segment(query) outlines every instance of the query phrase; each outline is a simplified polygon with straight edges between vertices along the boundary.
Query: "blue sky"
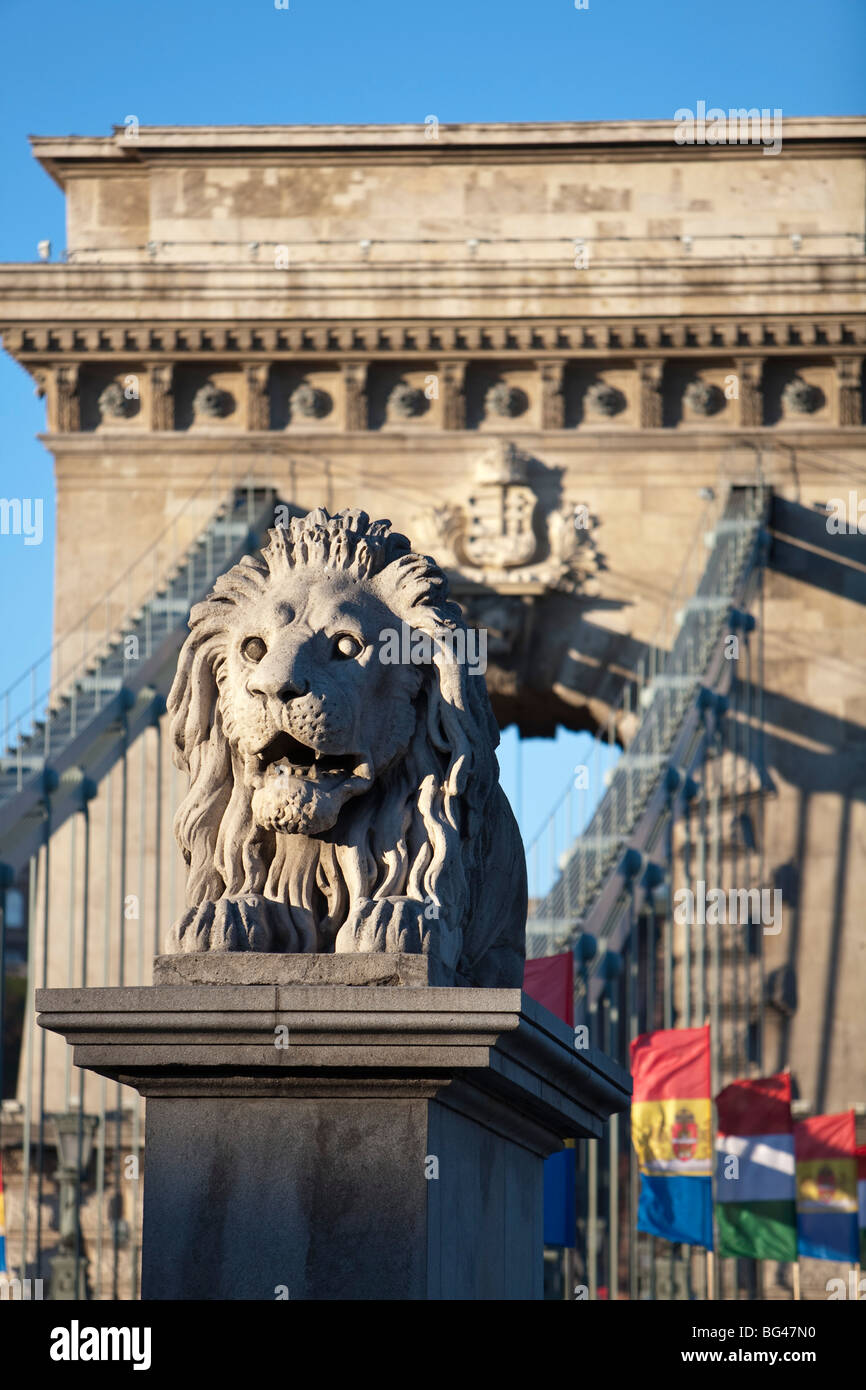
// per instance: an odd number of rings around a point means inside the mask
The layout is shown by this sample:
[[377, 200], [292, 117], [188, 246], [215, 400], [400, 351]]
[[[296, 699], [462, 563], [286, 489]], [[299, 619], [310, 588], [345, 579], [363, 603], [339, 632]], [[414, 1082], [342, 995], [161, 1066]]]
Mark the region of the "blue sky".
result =
[[[1, 0], [0, 35], [6, 57], [0, 101], [0, 162], [3, 216], [0, 220], [0, 260], [35, 261], [38, 240], [51, 239], [56, 259], [65, 243], [63, 197], [29, 154], [28, 134], [105, 134], [131, 114], [143, 124], [422, 122], [431, 113], [443, 122], [668, 118], [682, 105], [781, 107], [785, 115], [854, 114], [866, 111], [866, 1], [856, 0], [735, 0], [703, 5], [691, 0], [591, 0], [584, 11], [569, 0], [433, 0], [411, 6], [391, 0], [289, 0], [289, 9], [277, 9], [273, 0], [155, 0], [129, 5], [117, 1]], [[0, 536], [0, 692], [51, 645], [53, 478], [51, 458], [33, 436], [44, 427], [43, 409], [26, 374], [4, 355], [0, 360], [0, 495], [45, 498], [45, 535], [41, 546], [24, 546], [23, 537]], [[525, 833], [536, 830], [553, 789], [564, 785], [575, 762], [585, 761], [584, 741], [572, 738], [524, 750], [522, 817]], [[516, 800], [517, 770], [513, 736], [506, 736], [502, 772], [507, 792]]]

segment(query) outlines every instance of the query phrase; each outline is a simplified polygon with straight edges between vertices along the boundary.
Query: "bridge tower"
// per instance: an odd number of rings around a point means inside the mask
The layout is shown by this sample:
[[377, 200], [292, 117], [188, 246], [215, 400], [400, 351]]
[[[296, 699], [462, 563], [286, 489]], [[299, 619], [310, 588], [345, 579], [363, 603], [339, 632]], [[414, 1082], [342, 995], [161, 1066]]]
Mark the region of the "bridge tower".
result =
[[[0, 863], [27, 905], [29, 984], [149, 982], [154, 945], [181, 905], [183, 876], [169, 826], [179, 792], [162, 715], [166, 684], [190, 606], [218, 571], [260, 541], [277, 508], [361, 506], [388, 518], [443, 561], [471, 621], [488, 631], [488, 679], [498, 719], [529, 737], [587, 728], [629, 749], [652, 706], [671, 715], [646, 792], [661, 807], [652, 836], [636, 847], [619, 805], [591, 846], [603, 872], [579, 904], [547, 901], [569, 878], [570, 825], [535, 888], [538, 942], [574, 941], [592, 919], [603, 935], [622, 928], [622, 848], [660, 864], [669, 895], [698, 877], [696, 824], [716, 816], [714, 873], [728, 886], [782, 891], [782, 931], [762, 936], [759, 963], [739, 936], [721, 965], [734, 1018], [719, 1075], [792, 1067], [805, 1108], [836, 1111], [864, 1098], [863, 941], [858, 919], [866, 882], [866, 662], [866, 435], [863, 404], [866, 124], [861, 118], [786, 119], [783, 146], [676, 144], [669, 122], [437, 126], [118, 128], [108, 137], [36, 137], [33, 153], [67, 196], [67, 246], [61, 262], [0, 266], [0, 325], [4, 346], [31, 374], [43, 398], [57, 485], [55, 644], [51, 659], [8, 692], [0, 796]], [[19, 1065], [5, 1092], [26, 1102], [21, 1135], [43, 1110], [69, 1110], [75, 1100], [102, 1119], [102, 1169], [132, 1225], [137, 1197], [118, 1181], [119, 1157], [141, 1145], [140, 1115], [90, 1077], [79, 1096], [60, 1042], [26, 1031]], [[675, 1023], [699, 1009], [693, 949], [656, 897], [672, 960], [663, 1006]], [[711, 615], [720, 665], [697, 668], [698, 637], [672, 668], [678, 636]], [[119, 1257], [117, 1228], [100, 1287], [134, 1287], [134, 1246]], [[33, 1259], [39, 1216], [18, 1207], [18, 1231]], [[693, 696], [700, 738], [682, 743]]]

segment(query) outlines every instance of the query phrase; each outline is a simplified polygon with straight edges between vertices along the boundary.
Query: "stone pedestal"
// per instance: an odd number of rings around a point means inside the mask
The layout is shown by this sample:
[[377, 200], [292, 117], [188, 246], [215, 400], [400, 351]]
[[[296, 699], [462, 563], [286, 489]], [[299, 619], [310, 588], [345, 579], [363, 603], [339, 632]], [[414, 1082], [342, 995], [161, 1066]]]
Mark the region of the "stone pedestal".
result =
[[595, 1050], [575, 1052], [571, 1030], [519, 991], [428, 987], [423, 957], [270, 955], [163, 956], [156, 961], [153, 987], [38, 991], [39, 1025], [62, 1034], [74, 1047], [74, 1063], [136, 1088], [147, 1100], [142, 1288], [144, 1299], [536, 1299], [542, 1297], [542, 1164], [566, 1137], [600, 1136], [605, 1119], [628, 1104], [629, 1077]]

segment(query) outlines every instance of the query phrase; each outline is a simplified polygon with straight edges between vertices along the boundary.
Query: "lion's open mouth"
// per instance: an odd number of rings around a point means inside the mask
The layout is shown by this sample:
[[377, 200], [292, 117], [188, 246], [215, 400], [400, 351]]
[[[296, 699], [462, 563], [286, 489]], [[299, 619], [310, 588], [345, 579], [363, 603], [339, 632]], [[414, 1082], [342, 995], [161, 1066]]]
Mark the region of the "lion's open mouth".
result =
[[257, 770], [260, 776], [289, 776], [314, 781], [327, 777], [345, 777], [360, 771], [361, 755], [353, 753], [326, 753], [305, 745], [288, 733], [281, 732], [256, 754]]

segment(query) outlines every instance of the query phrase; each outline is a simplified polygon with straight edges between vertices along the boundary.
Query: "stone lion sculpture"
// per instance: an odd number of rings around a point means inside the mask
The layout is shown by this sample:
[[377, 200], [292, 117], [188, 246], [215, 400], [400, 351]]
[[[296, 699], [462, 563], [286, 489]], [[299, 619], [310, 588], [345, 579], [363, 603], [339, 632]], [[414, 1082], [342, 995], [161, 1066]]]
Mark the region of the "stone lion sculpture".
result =
[[516, 822], [498, 782], [497, 735], [483, 676], [454, 654], [467, 633], [459, 608], [447, 598], [447, 579], [430, 558], [412, 552], [408, 539], [361, 511], [347, 510], [331, 516], [321, 508], [274, 529], [261, 556], [247, 558], [217, 580], [208, 599], [194, 607], [168, 702], [176, 764], [190, 774], [189, 790], [175, 817], [175, 832], [188, 866], [187, 909], [168, 934], [167, 951], [404, 952], [428, 955], [431, 983], [510, 987], [522, 984], [526, 903], [524, 854]]

